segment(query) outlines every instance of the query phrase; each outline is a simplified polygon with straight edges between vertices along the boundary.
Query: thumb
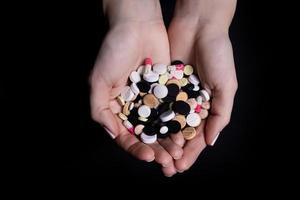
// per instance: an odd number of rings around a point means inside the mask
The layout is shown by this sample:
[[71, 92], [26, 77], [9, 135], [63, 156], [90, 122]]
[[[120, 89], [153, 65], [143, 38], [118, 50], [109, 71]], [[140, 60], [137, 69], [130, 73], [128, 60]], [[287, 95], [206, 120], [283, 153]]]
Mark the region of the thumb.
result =
[[213, 95], [211, 108], [211, 112], [207, 120], [206, 126], [205, 129], [205, 135], [206, 143], [209, 145], [213, 146], [223, 128], [229, 123], [233, 104], [234, 97], [234, 93], [223, 90], [215, 90], [214, 92], [213, 90]]
[[104, 79], [103, 79], [99, 77], [98, 80], [94, 81], [94, 83], [92, 83], [91, 94], [91, 114], [93, 119], [97, 122], [102, 125], [109, 135], [114, 139], [118, 136], [119, 130], [120, 129], [115, 116], [110, 108], [109, 103], [110, 99], [110, 95], [112, 88], [112, 87], [107, 84]]

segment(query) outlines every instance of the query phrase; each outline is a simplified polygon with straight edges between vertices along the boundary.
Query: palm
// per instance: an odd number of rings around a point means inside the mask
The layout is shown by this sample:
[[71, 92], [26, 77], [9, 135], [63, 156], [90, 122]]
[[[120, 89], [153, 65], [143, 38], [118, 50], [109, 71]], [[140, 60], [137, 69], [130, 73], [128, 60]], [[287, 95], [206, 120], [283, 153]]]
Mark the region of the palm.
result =
[[[135, 24], [126, 24], [110, 31], [104, 41], [92, 74], [92, 110], [96, 110], [96, 113], [104, 113], [103, 110], [109, 110], [114, 114], [120, 111], [120, 107], [115, 99], [120, 93], [122, 89], [127, 83], [127, 79], [131, 71], [135, 70], [142, 62], [144, 58], [151, 57], [155, 63], [169, 63], [170, 59], [168, 39], [163, 23], [154, 23], [150, 26], [140, 27], [136, 28]], [[117, 123], [106, 122], [112, 126], [109, 128], [119, 133], [116, 140], [124, 149], [130, 152], [135, 156], [143, 160], [150, 160], [151, 155], [155, 154], [155, 160], [159, 163], [168, 167], [169, 171], [175, 171], [172, 160], [172, 158], [169, 154], [175, 154], [171, 151], [178, 150], [179, 147], [174, 143], [168, 142], [164, 142], [160, 145], [156, 143], [149, 146], [141, 143], [134, 137], [132, 137], [122, 124], [120, 119], [115, 115], [113, 115], [113, 120]], [[102, 116], [99, 121], [103, 122], [107, 116]], [[168, 154], [165, 149], [170, 150]]]
[[[202, 123], [198, 130], [198, 135], [194, 140], [190, 141], [185, 144], [183, 157], [175, 163], [177, 168], [184, 170], [188, 169], [195, 161], [201, 152], [206, 146], [208, 141], [209, 145], [214, 140], [215, 134], [218, 131], [216, 127], [224, 126], [227, 124], [215, 124], [220, 122], [223, 117], [223, 113], [229, 111], [223, 109], [230, 107], [229, 112], [231, 112], [232, 102], [224, 102], [229, 94], [230, 95], [234, 96], [235, 91], [231, 87], [236, 80], [235, 72], [231, 47], [231, 45], [228, 37], [223, 35], [216, 37], [212, 37], [209, 35], [199, 35], [198, 31], [182, 32], [180, 34], [176, 34], [181, 30], [185, 30], [189, 29], [186, 24], [179, 19], [174, 19], [171, 24], [168, 32], [171, 50], [171, 60], [179, 59], [186, 63], [194, 65], [200, 78], [202, 86], [211, 93], [213, 97], [210, 117]], [[228, 121], [229, 119], [224, 120]]]

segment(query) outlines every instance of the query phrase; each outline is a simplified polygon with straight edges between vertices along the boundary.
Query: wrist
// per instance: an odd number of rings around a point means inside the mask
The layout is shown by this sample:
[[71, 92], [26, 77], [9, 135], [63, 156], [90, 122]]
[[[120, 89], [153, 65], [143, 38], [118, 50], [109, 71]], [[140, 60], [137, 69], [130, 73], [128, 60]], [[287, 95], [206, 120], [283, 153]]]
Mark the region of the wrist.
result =
[[161, 10], [159, 0], [121, 0], [123, 1], [115, 0], [103, 0], [103, 12], [107, 17], [109, 21], [111, 27], [121, 24], [133, 23], [137, 24], [148, 23], [159, 22], [163, 22]]
[[200, 31], [216, 33], [220, 32], [227, 33], [233, 17], [235, 10], [236, 0], [226, 0], [228, 1], [220, 0], [213, 1], [209, 0], [177, 0], [176, 5], [174, 12], [174, 16], [173, 21], [180, 22], [184, 24], [191, 29], [196, 31]]

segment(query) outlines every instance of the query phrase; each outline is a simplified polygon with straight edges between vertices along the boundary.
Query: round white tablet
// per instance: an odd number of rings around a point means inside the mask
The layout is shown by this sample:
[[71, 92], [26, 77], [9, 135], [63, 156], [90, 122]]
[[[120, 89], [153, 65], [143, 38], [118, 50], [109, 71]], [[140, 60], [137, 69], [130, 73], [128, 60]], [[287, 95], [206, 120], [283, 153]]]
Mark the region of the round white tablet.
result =
[[166, 134], [168, 131], [168, 127], [166, 126], [162, 126], [160, 129], [160, 133], [162, 134]]
[[166, 97], [168, 93], [168, 89], [165, 85], [159, 84], [155, 86], [153, 90], [153, 94], [158, 98], [162, 98]]
[[187, 124], [192, 127], [196, 127], [200, 125], [201, 121], [201, 119], [199, 115], [200, 114], [195, 113], [191, 113], [187, 115], [186, 120]]
[[138, 112], [139, 116], [146, 118], [150, 116], [151, 112], [151, 111], [150, 107], [146, 105], [143, 105], [139, 107]]
[[154, 90], [155, 86], [159, 85], [159, 83], [152, 83], [150, 86], [150, 91], [149, 89], [148, 93], [153, 93], [153, 88]]
[[155, 73], [152, 71], [148, 72], [150, 73], [146, 73], [143, 75], [143, 79], [148, 82], [154, 82], [158, 81], [159, 77], [159, 74]]
[[151, 135], [146, 135], [143, 131], [140, 136], [143, 143], [147, 144], [151, 144], [155, 142], [156, 142], [157, 138], [157, 135], [156, 134], [154, 135], [149, 136]]
[[173, 72], [173, 76], [177, 79], [182, 79], [184, 75], [183, 71], [181, 70], [176, 70]]
[[203, 89], [203, 90], [200, 91], [200, 95], [201, 95], [204, 101], [209, 101], [210, 99], [210, 97], [207, 91]]
[[130, 101], [134, 98], [134, 94], [130, 87], [129, 86], [125, 86], [122, 91], [120, 95], [125, 101]]
[[140, 74], [136, 71], [132, 71], [129, 78], [130, 78], [131, 82], [136, 83], [140, 81], [141, 81], [141, 79]]
[[144, 74], [145, 67], [146, 66], [142, 65], [138, 67], [137, 71], [140, 75]]
[[169, 110], [165, 112], [160, 115], [160, 118], [162, 122], [166, 122], [172, 120], [175, 116], [175, 115], [174, 111], [170, 110]]
[[156, 72], [156, 73], [161, 75], [162, 74], [166, 73], [167, 71], [167, 65], [163, 64], [156, 64], [152, 67], [154, 72]]
[[197, 103], [201, 105], [203, 101], [203, 100], [202, 96], [198, 96], [196, 99]]
[[175, 71], [176, 70], [176, 66], [175, 65], [171, 65], [169, 66], [168, 67], [168, 71]]
[[188, 79], [190, 83], [195, 84], [193, 85], [197, 85], [201, 82], [200, 81], [196, 75], [192, 74], [193, 75], [190, 75]]
[[193, 91], [199, 91], [200, 89], [201, 88], [197, 85], [194, 85]]
[[136, 83], [133, 82], [130, 87], [132, 91], [135, 95], [139, 94], [140, 91]]

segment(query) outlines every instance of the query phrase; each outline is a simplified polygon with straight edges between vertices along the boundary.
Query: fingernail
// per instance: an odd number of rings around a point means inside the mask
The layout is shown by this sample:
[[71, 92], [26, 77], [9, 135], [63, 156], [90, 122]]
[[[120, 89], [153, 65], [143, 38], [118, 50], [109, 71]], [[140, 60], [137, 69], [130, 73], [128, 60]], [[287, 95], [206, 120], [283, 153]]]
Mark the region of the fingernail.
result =
[[163, 167], [168, 167], [172, 164], [170, 163], [166, 163], [168, 164], [162, 164]]
[[106, 131], [111, 137], [113, 139], [117, 138], [116, 137], [108, 128], [104, 127], [103, 127]]
[[144, 160], [147, 162], [151, 162], [154, 161], [155, 158], [154, 157], [148, 160]]
[[183, 170], [181, 171], [182, 170], [177, 170], [177, 172], [181, 173], [185, 172]]
[[177, 160], [181, 159], [182, 156], [175, 156], [173, 157], [176, 161]]
[[220, 133], [220, 131], [216, 136], [212, 143], [211, 142], [211, 146], [213, 146], [218, 138], [218, 137]]
[[173, 176], [175, 174], [165, 174], [165, 176], [169, 178]]

